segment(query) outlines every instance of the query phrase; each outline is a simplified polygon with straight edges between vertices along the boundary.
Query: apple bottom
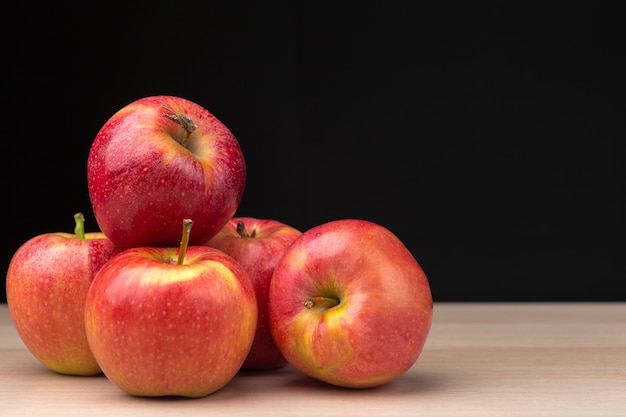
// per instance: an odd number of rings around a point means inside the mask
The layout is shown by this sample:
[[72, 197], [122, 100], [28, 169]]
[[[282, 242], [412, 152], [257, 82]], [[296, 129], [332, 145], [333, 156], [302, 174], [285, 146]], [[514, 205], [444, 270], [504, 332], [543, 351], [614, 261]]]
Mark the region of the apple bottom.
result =
[[229, 311], [228, 318], [197, 307], [184, 307], [181, 302], [168, 309], [163, 306], [154, 310], [144, 309], [138, 305], [124, 309], [101, 311], [98, 305], [94, 305], [88, 314], [87, 330], [93, 353], [107, 378], [124, 391], [134, 396], [162, 396], [166, 395], [192, 397], [205, 396], [221, 388], [235, 376], [250, 348], [251, 338], [235, 328], [235, 323], [244, 328], [252, 328], [248, 314], [242, 311]]
[[371, 388], [385, 384], [404, 374], [417, 360], [425, 342], [430, 326], [429, 312], [409, 307], [404, 311], [396, 310], [388, 317], [374, 312], [366, 317], [361, 314], [350, 314], [351, 306], [342, 305], [335, 310], [325, 311], [313, 309], [304, 313], [294, 321], [292, 328], [283, 332], [290, 339], [279, 341], [285, 355], [296, 369], [309, 376], [331, 384], [348, 388]]
[[49, 303], [48, 294], [44, 297], [40, 294], [31, 298], [28, 302], [12, 300], [10, 310], [18, 332], [25, 345], [37, 360], [51, 370], [59, 374], [88, 376], [102, 374], [100, 368], [90, 350], [83, 328], [83, 304], [58, 296], [62, 301], [57, 304]]
[[259, 314], [259, 321], [255, 337], [250, 351], [241, 368], [244, 371], [265, 371], [280, 368], [289, 364], [276, 345], [271, 335], [266, 315]]

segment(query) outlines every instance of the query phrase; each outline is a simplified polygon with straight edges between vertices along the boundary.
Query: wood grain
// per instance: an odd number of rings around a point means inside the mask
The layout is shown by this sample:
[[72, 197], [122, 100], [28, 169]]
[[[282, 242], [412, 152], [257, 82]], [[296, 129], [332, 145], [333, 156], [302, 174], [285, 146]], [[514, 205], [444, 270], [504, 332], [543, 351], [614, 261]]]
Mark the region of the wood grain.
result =
[[104, 377], [74, 377], [58, 375], [47, 370], [26, 350], [12, 324], [6, 304], [0, 306], [0, 403], [3, 416], [160, 416], [332, 416], [532, 416], [597, 417], [626, 415], [626, 303], [436, 303], [433, 326], [422, 354], [414, 366], [403, 376], [382, 387], [366, 390], [350, 390], [327, 385], [307, 378], [288, 366], [276, 371], [260, 373], [241, 372], [223, 389], [203, 399], [164, 398], [152, 399], [131, 397], [122, 392]]

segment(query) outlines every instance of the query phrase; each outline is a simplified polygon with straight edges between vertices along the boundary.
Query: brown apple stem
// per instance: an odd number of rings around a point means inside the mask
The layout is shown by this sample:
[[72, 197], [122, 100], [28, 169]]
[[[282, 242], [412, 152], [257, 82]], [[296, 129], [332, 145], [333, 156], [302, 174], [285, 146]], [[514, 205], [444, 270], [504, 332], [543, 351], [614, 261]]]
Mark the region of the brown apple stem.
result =
[[77, 237], [81, 239], [85, 239], [85, 238], [84, 219], [85, 221], [84, 215], [82, 212], [77, 212], [79, 213], [74, 214], [75, 225], [74, 232]]
[[163, 116], [173, 121], [183, 127], [184, 131], [183, 136], [181, 141], [181, 145], [186, 148], [188, 144], [189, 135], [198, 127], [192, 119], [185, 115], [180, 113], [177, 113], [173, 110], [163, 105], [159, 106], [170, 113], [164, 113]]
[[192, 219], [183, 219], [183, 229], [182, 240], [180, 245], [178, 258], [177, 265], [183, 265], [185, 257], [189, 242], [190, 233], [193, 223]]
[[254, 229], [252, 234], [249, 234], [247, 230], [243, 221], [239, 220], [236, 228], [238, 235], [243, 238], [255, 237], [255, 232]]
[[319, 296], [315, 297], [312, 297], [305, 302], [304, 305], [307, 309], [312, 309], [310, 308], [318, 307], [322, 308], [329, 309], [339, 304], [339, 299], [332, 297], [326, 297]]

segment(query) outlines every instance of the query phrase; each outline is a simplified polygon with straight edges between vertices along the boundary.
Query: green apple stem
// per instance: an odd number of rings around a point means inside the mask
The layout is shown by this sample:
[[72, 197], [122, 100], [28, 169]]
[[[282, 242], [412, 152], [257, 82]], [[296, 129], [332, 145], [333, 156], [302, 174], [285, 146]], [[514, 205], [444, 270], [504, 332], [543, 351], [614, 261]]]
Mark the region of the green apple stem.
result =
[[318, 296], [316, 297], [312, 297], [305, 302], [304, 305], [307, 309], [310, 309], [316, 307], [327, 309], [329, 309], [339, 304], [339, 299], [332, 297], [328, 297]]
[[192, 219], [183, 219], [183, 229], [182, 240], [180, 245], [178, 258], [177, 265], [183, 265], [188, 246], [189, 242], [190, 233], [193, 223]]
[[77, 212], [79, 213], [74, 214], [75, 225], [74, 232], [77, 237], [81, 239], [85, 239], [85, 235], [84, 220], [85, 220], [84, 215], [82, 212]]
[[239, 220], [236, 228], [238, 235], [243, 238], [255, 237], [255, 230], [253, 230], [252, 234], [249, 234], [247, 230], [243, 221]]
[[188, 142], [189, 137], [192, 132], [196, 130], [197, 126], [193, 120], [187, 116], [181, 113], [177, 113], [173, 110], [163, 105], [159, 106], [164, 109], [170, 113], [164, 113], [163, 116], [173, 121], [183, 127], [184, 131], [182, 139], [180, 143], [183, 147], [187, 148]]

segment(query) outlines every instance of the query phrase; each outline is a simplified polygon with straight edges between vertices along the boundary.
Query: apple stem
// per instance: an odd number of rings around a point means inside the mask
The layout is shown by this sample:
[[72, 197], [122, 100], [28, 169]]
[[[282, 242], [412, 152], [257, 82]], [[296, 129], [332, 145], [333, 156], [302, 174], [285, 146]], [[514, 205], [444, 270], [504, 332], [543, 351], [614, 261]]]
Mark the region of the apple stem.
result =
[[249, 234], [247, 230], [243, 221], [239, 220], [236, 228], [238, 235], [243, 238], [255, 237], [257, 231], [253, 230], [252, 234]]
[[177, 264], [181, 266], [184, 262], [184, 259], [186, 254], [189, 242], [190, 233], [193, 223], [192, 219], [183, 219], [183, 229], [182, 240], [180, 245], [178, 259]]
[[336, 298], [332, 297], [323, 297], [319, 296], [317, 297], [312, 297], [305, 302], [304, 305], [307, 309], [312, 309], [310, 308], [318, 307], [322, 308], [329, 309], [339, 304], [340, 301]]
[[85, 221], [84, 215], [82, 212], [77, 212], [79, 213], [74, 214], [75, 225], [74, 232], [77, 237], [81, 239], [85, 239], [85, 238], [84, 219]]
[[187, 148], [188, 142], [189, 137], [192, 132], [196, 130], [197, 126], [192, 119], [185, 115], [181, 113], [177, 113], [173, 110], [163, 105], [159, 106], [169, 112], [169, 114], [164, 112], [163, 116], [173, 121], [183, 127], [184, 129], [183, 137], [180, 143], [183, 147]]

